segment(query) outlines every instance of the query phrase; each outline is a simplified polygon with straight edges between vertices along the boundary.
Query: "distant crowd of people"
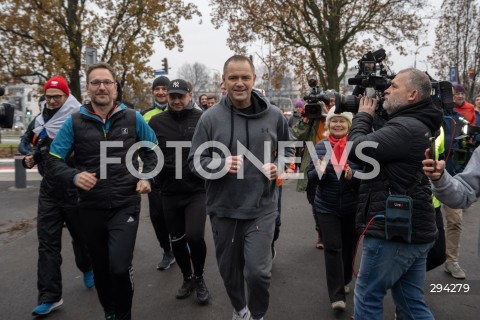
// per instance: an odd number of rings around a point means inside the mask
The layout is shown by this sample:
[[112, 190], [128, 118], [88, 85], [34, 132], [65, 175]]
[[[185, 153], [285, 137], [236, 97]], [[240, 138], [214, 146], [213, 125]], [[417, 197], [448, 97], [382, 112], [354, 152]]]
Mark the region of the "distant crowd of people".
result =
[[[132, 318], [133, 284], [133, 255], [139, 222], [141, 194], [148, 194], [150, 219], [163, 254], [156, 268], [162, 272], [177, 264], [183, 279], [174, 296], [185, 300], [193, 294], [200, 305], [208, 305], [211, 297], [204, 274], [206, 255], [205, 228], [207, 216], [210, 220], [218, 269], [233, 308], [232, 320], [264, 319], [269, 307], [272, 264], [276, 252], [274, 244], [280, 233], [282, 178], [297, 177], [297, 191], [305, 192], [314, 218], [315, 248], [323, 249], [327, 290], [332, 311], [341, 312], [347, 309], [346, 295], [354, 291], [354, 319], [359, 320], [383, 319], [383, 299], [390, 290], [396, 307], [396, 319], [435, 319], [424, 298], [425, 272], [443, 264], [446, 272], [458, 280], [467, 277], [459, 262], [460, 235], [462, 228], [462, 212], [480, 196], [480, 150], [461, 159], [464, 143], [474, 144], [476, 137], [461, 137], [453, 128], [465, 125], [476, 126], [480, 121], [480, 95], [475, 96], [475, 106], [465, 101], [465, 89], [460, 85], [453, 86], [454, 106], [444, 111], [432, 102], [430, 80], [426, 74], [414, 68], [401, 70], [385, 91], [381, 107], [389, 114], [381, 127], [375, 126], [379, 101], [369, 95], [360, 96], [357, 113], [343, 112], [332, 94], [327, 101], [318, 103], [319, 111], [313, 116], [306, 112], [307, 105], [301, 99], [295, 102], [292, 115], [288, 118], [254, 87], [256, 79], [255, 67], [248, 57], [235, 54], [223, 64], [222, 98], [201, 93], [196, 104], [190, 83], [183, 79], [156, 78], [151, 85], [153, 100], [150, 108], [137, 112], [121, 100], [121, 88], [113, 68], [102, 62], [91, 65], [86, 72], [88, 97], [81, 105], [71, 93], [64, 77], [54, 76], [45, 83], [38, 116], [33, 120], [22, 139], [19, 149], [25, 156], [23, 163], [26, 168], [37, 166], [43, 177], [39, 194], [37, 228], [39, 248], [37, 275], [38, 303], [31, 313], [35, 316], [46, 316], [63, 304], [61, 268], [61, 239], [64, 224], [70, 232], [77, 266], [82, 271], [84, 286], [96, 289], [106, 320], [127, 320]], [[360, 270], [354, 270], [355, 247], [362, 238]], [[163, 154], [161, 170], [157, 169], [159, 151]], [[181, 148], [171, 142], [182, 143]]]

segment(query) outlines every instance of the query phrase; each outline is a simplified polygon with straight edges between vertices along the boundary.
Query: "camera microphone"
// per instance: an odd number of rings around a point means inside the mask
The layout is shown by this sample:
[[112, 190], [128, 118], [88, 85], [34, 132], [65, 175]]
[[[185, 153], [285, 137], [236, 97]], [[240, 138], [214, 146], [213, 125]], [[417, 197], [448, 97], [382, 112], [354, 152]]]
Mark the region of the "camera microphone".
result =
[[355, 77], [353, 78], [349, 78], [348, 80], [348, 84], [351, 85], [358, 85], [362, 86], [363, 84], [363, 79], [365, 78], [361, 77]]
[[5, 93], [5, 88], [4, 87], [0, 87], [0, 96], [3, 96]]

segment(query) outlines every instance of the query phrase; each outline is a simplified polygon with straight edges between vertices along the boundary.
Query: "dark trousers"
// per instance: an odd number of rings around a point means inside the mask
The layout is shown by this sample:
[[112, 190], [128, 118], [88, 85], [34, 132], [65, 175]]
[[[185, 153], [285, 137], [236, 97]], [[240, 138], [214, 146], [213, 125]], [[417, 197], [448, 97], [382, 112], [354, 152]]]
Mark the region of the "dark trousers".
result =
[[84, 208], [79, 209], [82, 219], [82, 228], [86, 236], [88, 248], [92, 258], [95, 285], [100, 302], [106, 315], [115, 314], [117, 320], [131, 319], [131, 310], [134, 288], [132, 261], [139, 221], [140, 203], [128, 206], [108, 209]]
[[353, 214], [342, 216], [338, 216], [330, 214], [325, 214], [317, 213], [317, 217], [322, 233], [322, 238], [324, 246], [325, 265], [328, 291], [331, 302], [340, 301], [345, 301], [345, 293], [344, 286], [352, 280], [352, 263], [357, 236], [355, 230], [355, 215]]
[[61, 266], [62, 262], [61, 249], [61, 244], [63, 227], [65, 223], [72, 237], [72, 241], [75, 257], [76, 266], [83, 272], [92, 270], [91, 262], [79, 225], [79, 213], [76, 207], [67, 206], [52, 197], [42, 186], [39, 193], [37, 222], [38, 250], [37, 282], [38, 294], [38, 303], [55, 302], [62, 298], [62, 283]]
[[198, 277], [202, 276], [204, 268], [206, 256], [206, 246], [204, 238], [206, 217], [205, 192], [185, 195], [174, 195], [170, 196], [162, 195], [163, 207], [166, 214], [166, 222], [171, 235], [173, 252], [176, 260], [180, 268], [185, 279], [192, 275], [192, 264], [194, 275]]
[[169, 232], [167, 226], [165, 215], [162, 202], [162, 197], [160, 189], [152, 185], [152, 191], [148, 194], [149, 204], [149, 209], [151, 221], [157, 238], [160, 244], [161, 248], [163, 248], [164, 252], [168, 252], [172, 250], [170, 241], [170, 237]]
[[255, 219], [244, 220], [211, 216], [211, 222], [218, 267], [231, 302], [235, 310], [239, 311], [247, 305], [254, 318], [259, 319], [263, 317], [267, 311], [269, 304], [269, 289], [271, 277], [272, 261], [271, 246], [277, 212], [273, 212], [261, 216]]
[[277, 216], [275, 220], [275, 225], [274, 236], [272, 244], [277, 240], [278, 240], [280, 231], [281, 221], [281, 208], [282, 190], [282, 186], [278, 186], [278, 212]]

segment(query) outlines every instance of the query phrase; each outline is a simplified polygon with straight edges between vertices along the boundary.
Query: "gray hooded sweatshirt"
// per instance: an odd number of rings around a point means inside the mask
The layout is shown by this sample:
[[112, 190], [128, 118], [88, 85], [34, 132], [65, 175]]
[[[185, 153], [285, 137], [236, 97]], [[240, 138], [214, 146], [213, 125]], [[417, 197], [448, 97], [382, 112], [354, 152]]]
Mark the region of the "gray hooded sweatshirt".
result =
[[453, 177], [445, 170], [444, 173], [440, 179], [436, 181], [432, 181], [434, 195], [443, 203], [452, 208], [467, 208], [480, 197], [480, 148], [477, 148], [474, 152], [463, 172], [458, 174]]
[[[290, 141], [288, 124], [279, 109], [270, 105], [264, 96], [252, 91], [252, 106], [246, 110], [239, 110], [232, 106], [228, 96], [224, 96], [218, 105], [205, 111], [199, 121], [193, 137], [191, 150], [188, 159], [190, 167], [196, 174], [206, 179], [206, 207], [209, 215], [239, 219], [253, 219], [277, 211], [277, 182], [268, 180], [261, 170], [262, 164], [271, 162], [279, 165], [278, 157], [279, 153], [278, 146], [278, 141]], [[240, 178], [235, 174], [227, 173], [224, 168], [226, 156], [244, 154], [244, 162], [239, 171], [244, 173], [244, 177]], [[219, 149], [211, 148], [198, 149], [202, 144], [211, 141], [218, 143], [231, 152], [225, 156]], [[205, 171], [209, 173], [218, 173], [222, 168], [225, 172], [216, 177], [205, 175], [200, 171]], [[293, 157], [293, 148], [288, 146], [285, 150], [285, 157]], [[247, 152], [238, 143], [242, 144], [251, 154], [247, 156]], [[199, 156], [197, 164], [194, 156], [196, 152]], [[255, 156], [259, 162], [248, 158]], [[283, 166], [286, 161], [279, 161]]]

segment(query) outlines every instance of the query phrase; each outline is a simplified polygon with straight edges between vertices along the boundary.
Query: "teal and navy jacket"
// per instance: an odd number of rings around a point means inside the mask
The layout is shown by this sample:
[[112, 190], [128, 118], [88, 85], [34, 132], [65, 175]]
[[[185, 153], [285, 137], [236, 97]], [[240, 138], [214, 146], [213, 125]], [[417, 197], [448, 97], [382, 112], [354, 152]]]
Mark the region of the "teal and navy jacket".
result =
[[[115, 106], [104, 121], [95, 113], [90, 105], [83, 105], [79, 111], [66, 120], [50, 147], [50, 155], [47, 165], [54, 176], [65, 181], [73, 182], [77, 174], [84, 171], [95, 173], [98, 180], [95, 186], [89, 191], [80, 190], [79, 207], [111, 208], [140, 203], [140, 196], [136, 191], [136, 185], [139, 180], [132, 172], [138, 176], [138, 154], [142, 158], [143, 164], [142, 173], [148, 173], [153, 171], [157, 162], [156, 154], [151, 150], [158, 144], [155, 134], [139, 113], [121, 104]], [[131, 147], [138, 141], [152, 142], [152, 147], [144, 148]], [[65, 159], [73, 152], [75, 167], [70, 167], [65, 163]], [[131, 163], [134, 170], [128, 168], [127, 163]]]

